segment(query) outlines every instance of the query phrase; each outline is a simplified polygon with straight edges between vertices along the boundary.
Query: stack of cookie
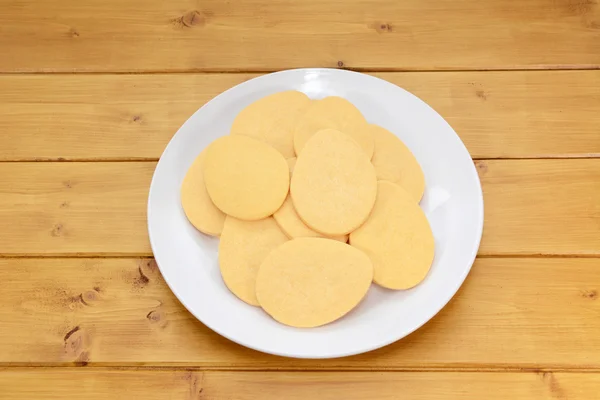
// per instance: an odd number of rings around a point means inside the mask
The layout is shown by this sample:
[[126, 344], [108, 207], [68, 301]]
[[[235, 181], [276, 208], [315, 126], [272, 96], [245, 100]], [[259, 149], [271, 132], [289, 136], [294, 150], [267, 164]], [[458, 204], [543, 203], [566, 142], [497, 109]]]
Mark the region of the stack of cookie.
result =
[[233, 123], [230, 135], [217, 139], [201, 152], [188, 171], [181, 188], [182, 206], [190, 222], [203, 233], [221, 237], [219, 248], [219, 264], [224, 283], [238, 298], [251, 305], [260, 306], [278, 322], [297, 327], [316, 327], [338, 319], [357, 305], [366, 294], [372, 281], [386, 288], [397, 290], [409, 289], [422, 281], [428, 272], [434, 258], [434, 240], [428, 221], [418, 204], [426, 188], [423, 173], [413, 154], [394, 134], [379, 126], [369, 123], [353, 104], [338, 96], [312, 101], [300, 91], [285, 91], [262, 98], [240, 112]]

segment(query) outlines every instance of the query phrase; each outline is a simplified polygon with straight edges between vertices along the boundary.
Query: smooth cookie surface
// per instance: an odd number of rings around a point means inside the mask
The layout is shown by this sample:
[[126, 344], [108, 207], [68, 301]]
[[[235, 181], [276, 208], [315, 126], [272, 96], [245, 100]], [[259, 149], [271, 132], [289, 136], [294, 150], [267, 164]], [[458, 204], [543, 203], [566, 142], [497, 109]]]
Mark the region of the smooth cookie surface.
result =
[[423, 172], [418, 162], [412, 153], [404, 143], [395, 135], [386, 129], [371, 123], [368, 128], [371, 131], [375, 141], [375, 147], [373, 156], [371, 161], [375, 168], [378, 180], [386, 180], [397, 184], [409, 192], [418, 203], [421, 199], [425, 189], [425, 181]]
[[189, 221], [200, 231], [206, 234], [214, 236], [219, 236], [222, 232], [226, 215], [214, 205], [206, 189], [203, 173], [203, 164], [206, 153], [205, 149], [193, 162], [185, 176], [181, 188], [181, 200], [184, 211]]
[[435, 249], [433, 234], [426, 216], [410, 194], [398, 185], [390, 182], [379, 181], [377, 199], [371, 215], [363, 225], [350, 234], [350, 244], [366, 253], [371, 259], [374, 269], [374, 282], [389, 289], [408, 289], [415, 286], [425, 278], [433, 262]]
[[234, 135], [246, 135], [270, 144], [286, 158], [295, 157], [293, 140], [294, 130], [299, 116], [309, 104], [310, 100], [304, 93], [297, 91], [284, 91], [261, 98], [243, 109], [235, 118], [230, 133]]
[[272, 147], [258, 140], [240, 135], [229, 135], [217, 139], [208, 147], [204, 164], [204, 177], [207, 190], [214, 204], [223, 212], [234, 217], [245, 220], [257, 220], [272, 215], [283, 203], [288, 193], [290, 177], [288, 164], [281, 154]]
[[308, 106], [296, 125], [294, 135], [294, 146], [296, 155], [300, 155], [304, 147], [310, 138], [317, 132], [324, 129], [334, 129], [345, 133], [357, 142], [370, 160], [373, 153], [374, 145], [374, 140], [367, 128], [367, 124], [365, 118], [355, 106], [350, 102], [342, 97], [332, 96], [323, 99], [314, 101]]
[[326, 324], [343, 316], [358, 304], [366, 295], [372, 280], [373, 268], [370, 260], [364, 253], [348, 245], [334, 240], [319, 238], [299, 238], [287, 242], [271, 252], [260, 266], [256, 283], [256, 292], [260, 306], [276, 320], [284, 324], [296, 327], [314, 327]]
[[[278, 224], [287, 236], [291, 239], [299, 237], [327, 237], [312, 229], [305, 224], [298, 215], [294, 206], [290, 195], [288, 195], [282, 206], [273, 214], [273, 216]], [[290, 170], [290, 175], [292, 175], [296, 164], [296, 158], [291, 158], [287, 160]], [[348, 235], [343, 235], [341, 236], [331, 237], [332, 239], [344, 242], [345, 244], [348, 240]]]
[[[275, 212], [273, 216], [277, 223], [287, 236], [291, 239], [301, 237], [328, 237], [312, 229], [305, 224], [298, 215], [293, 204], [292, 198], [288, 195], [282, 206]], [[348, 239], [348, 235], [342, 235], [340, 236], [331, 237], [331, 239], [337, 240], [346, 243]]]
[[330, 129], [317, 132], [307, 143], [302, 153], [297, 159], [291, 182], [290, 192], [296, 210], [301, 219], [311, 228], [327, 236], [336, 236], [348, 234], [361, 225], [367, 218], [373, 207], [377, 192], [377, 182], [374, 168], [369, 159], [355, 141], [343, 133]]
[[219, 265], [222, 277], [229, 290], [242, 300], [251, 305], [258, 305], [256, 294], [256, 279], [259, 267], [270, 252], [288, 240], [272, 217], [256, 221], [245, 221], [227, 216], [219, 244]]
[[296, 162], [297, 158], [295, 157], [291, 157], [293, 158], [288, 158], [286, 161], [288, 165], [290, 174], [290, 177], [295, 167]]

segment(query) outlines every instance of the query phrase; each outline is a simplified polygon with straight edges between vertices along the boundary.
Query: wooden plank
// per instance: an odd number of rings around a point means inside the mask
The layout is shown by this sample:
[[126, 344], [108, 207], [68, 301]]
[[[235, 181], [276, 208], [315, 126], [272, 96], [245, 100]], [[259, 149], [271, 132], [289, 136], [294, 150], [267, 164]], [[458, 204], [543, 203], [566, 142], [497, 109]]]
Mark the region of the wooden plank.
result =
[[209, 368], [292, 369], [331, 369], [530, 368], [541, 369], [600, 368], [600, 259], [539, 259], [479, 258], [464, 285], [454, 299], [431, 321], [412, 335], [394, 344], [367, 354], [347, 358], [327, 360], [294, 360], [262, 354], [239, 346], [212, 332], [187, 312], [176, 299], [163, 280], [154, 262], [148, 259], [0, 259], [0, 365], [98, 365], [193, 366]]
[[568, 399], [573, 400], [595, 399], [600, 387], [600, 374], [579, 373], [492, 373], [388, 372], [329, 372], [325, 373], [255, 372], [183, 371], [174, 370], [154, 371], [133, 371], [74, 369], [17, 369], [0, 371], [0, 384], [7, 399], [22, 400], [55, 399], [92, 400], [141, 398], [151, 400], [174, 399], [189, 400], [212, 399], [302, 399], [312, 398], [325, 399], [416, 399], [439, 400], [443, 399], [540, 400]]
[[[0, 160], [157, 159], [172, 136], [183, 122], [204, 103], [228, 88], [256, 76], [252, 74], [160, 74], [156, 75], [106, 75], [0, 76]], [[568, 71], [524, 72], [508, 72], [381, 73], [376, 75], [416, 94], [437, 110], [456, 129], [474, 158], [588, 157], [600, 155], [600, 71]]]
[[366, 0], [333, 1], [245, 0], [230, 2], [207, 0], [199, 3], [188, 0], [159, 1], [135, 0], [92, 0], [81, 2], [66, 0], [33, 3], [27, 0], [14, 0], [6, 3], [0, 16], [2, 53], [11, 55], [0, 60], [0, 72], [144, 71], [269, 70], [310, 66], [346, 67], [368, 69], [446, 69], [595, 68], [600, 65], [600, 6], [596, 1], [573, 0], [543, 0], [474, 2], [469, 0], [408, 1]]
[[150, 254], [146, 217], [146, 205], [150, 182], [156, 163], [16, 163], [0, 164], [0, 226], [5, 227], [0, 234], [0, 254], [99, 254]]
[[484, 231], [479, 254], [486, 255], [500, 254], [517, 255], [531, 254], [539, 255], [567, 254], [600, 256], [600, 159], [588, 159], [586, 160], [525, 160], [508, 162], [504, 161], [477, 161], [476, 165], [483, 185], [485, 214]]
[[[0, 232], [0, 255], [8, 256], [23, 255], [151, 255], [146, 226], [146, 207], [148, 190], [155, 162], [128, 162], [70, 163], [0, 163], [0, 226], [11, 227]], [[480, 250], [480, 255], [600, 255], [600, 159], [574, 159], [570, 160], [545, 160], [477, 161], [477, 167], [483, 184], [485, 203], [485, 221], [484, 236]]]

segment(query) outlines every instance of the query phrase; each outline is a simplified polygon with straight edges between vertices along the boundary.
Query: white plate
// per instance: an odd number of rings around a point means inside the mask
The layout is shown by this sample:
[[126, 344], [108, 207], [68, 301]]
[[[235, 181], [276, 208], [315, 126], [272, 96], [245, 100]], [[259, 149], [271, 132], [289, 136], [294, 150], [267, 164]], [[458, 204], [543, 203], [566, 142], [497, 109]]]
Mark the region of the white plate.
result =
[[[148, 220], [150, 240], [156, 260], [167, 283], [184, 306], [197, 318], [210, 328], [225, 337], [242, 345], [267, 353], [300, 358], [325, 358], [346, 356], [365, 352], [387, 345], [413, 332], [434, 316], [455, 294], [468, 274], [477, 252], [483, 228], [483, 198], [478, 176], [468, 152], [459, 138], [446, 121], [424, 102], [408, 92], [388, 82], [368, 75], [341, 70], [319, 69], [300, 69], [279, 72], [252, 79], [224, 92], [199, 109], [177, 132], [166, 148], [156, 168], [150, 190], [148, 206]], [[221, 279], [217, 258], [217, 239], [200, 234], [187, 220], [180, 204], [180, 186], [188, 168], [197, 155], [213, 140], [228, 133], [233, 120], [237, 113], [250, 103], [266, 95], [290, 89], [302, 91], [313, 99], [333, 95], [344, 97], [357, 106], [370, 122], [381, 125], [397, 135], [412, 151], [423, 168], [426, 180], [426, 190], [421, 205], [432, 227], [436, 243], [435, 261], [427, 278], [415, 288], [405, 291], [390, 291], [373, 284], [364, 302], [342, 319], [322, 327], [310, 329], [297, 329], [278, 324], [259, 308], [247, 305], [230, 293]]]

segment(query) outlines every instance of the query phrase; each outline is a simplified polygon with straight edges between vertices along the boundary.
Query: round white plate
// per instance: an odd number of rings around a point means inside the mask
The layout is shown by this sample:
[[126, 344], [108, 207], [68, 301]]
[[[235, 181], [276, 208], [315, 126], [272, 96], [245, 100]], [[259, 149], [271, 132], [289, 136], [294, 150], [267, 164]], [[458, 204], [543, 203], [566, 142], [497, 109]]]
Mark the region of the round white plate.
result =
[[[365, 352], [387, 345], [413, 332], [434, 316], [455, 294], [468, 274], [477, 252], [483, 228], [483, 198], [478, 176], [468, 152], [458, 136], [444, 119], [425, 103], [410, 93], [388, 82], [368, 75], [341, 70], [319, 69], [300, 69], [279, 72], [252, 79], [224, 92], [203, 106], [187, 120], [171, 140], [160, 159], [151, 184], [148, 206], [148, 222], [151, 245], [158, 265], [167, 283], [184, 306], [197, 318], [210, 328], [225, 337], [242, 345], [267, 353], [300, 358], [325, 358], [346, 356]], [[290, 89], [302, 91], [312, 98], [336, 95], [346, 98], [359, 108], [369, 122], [379, 124], [397, 135], [412, 151], [424, 170], [426, 189], [421, 205], [432, 227], [436, 243], [435, 261], [426, 279], [415, 288], [404, 291], [392, 291], [373, 285], [364, 301], [346, 316], [326, 326], [310, 329], [291, 328], [276, 322], [259, 308], [247, 305], [230, 293], [221, 279], [217, 257], [218, 239], [200, 234], [187, 220], [180, 204], [180, 186], [188, 168], [197, 155], [213, 140], [228, 133], [233, 120], [237, 113], [252, 102], [269, 94]]]

